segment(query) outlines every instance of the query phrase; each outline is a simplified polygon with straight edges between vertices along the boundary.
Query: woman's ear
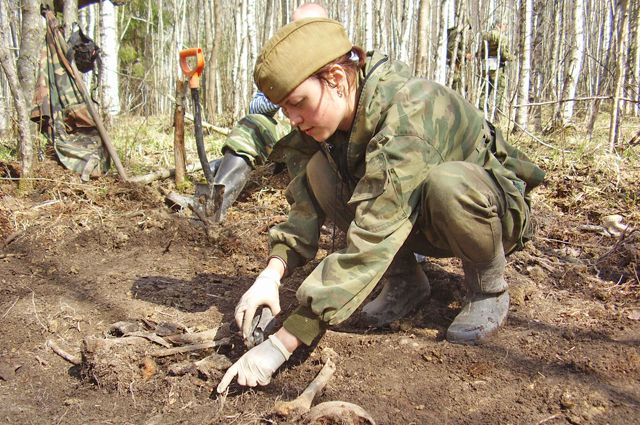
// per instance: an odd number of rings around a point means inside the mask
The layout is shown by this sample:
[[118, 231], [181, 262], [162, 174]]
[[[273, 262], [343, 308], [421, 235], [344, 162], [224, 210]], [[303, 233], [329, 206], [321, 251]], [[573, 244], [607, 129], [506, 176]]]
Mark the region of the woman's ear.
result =
[[343, 67], [337, 64], [335, 64], [330, 67], [326, 76], [327, 81], [332, 88], [340, 87], [345, 84], [347, 80], [347, 76], [345, 71]]

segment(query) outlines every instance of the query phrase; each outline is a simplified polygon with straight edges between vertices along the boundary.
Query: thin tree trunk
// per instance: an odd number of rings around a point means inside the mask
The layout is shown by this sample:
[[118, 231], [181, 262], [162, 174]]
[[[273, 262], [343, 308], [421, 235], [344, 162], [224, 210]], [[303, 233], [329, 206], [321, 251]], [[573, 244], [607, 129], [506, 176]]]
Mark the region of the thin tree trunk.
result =
[[8, 117], [9, 113], [8, 102], [8, 87], [6, 87], [6, 78], [0, 78], [0, 137], [4, 138], [8, 135], [10, 130], [9, 125], [9, 121]]
[[[533, 6], [533, 0], [521, 0], [522, 25], [521, 32], [521, 41], [520, 70], [518, 90], [518, 103], [528, 103], [529, 99], [530, 83], [531, 55], [532, 24]], [[516, 126], [515, 131], [524, 130], [528, 130], [528, 107], [522, 107], [517, 109], [515, 120]]]
[[415, 74], [419, 76], [425, 76], [427, 71], [427, 45], [428, 39], [427, 28], [428, 24], [427, 15], [427, 6], [429, 2], [426, 0], [421, 0], [420, 2], [418, 16], [418, 24], [416, 38], [417, 44], [414, 62], [415, 65], [414, 70]]
[[[543, 11], [544, 3], [538, 0], [534, 7], [534, 23], [533, 28], [535, 36], [533, 44], [534, 47], [532, 57], [532, 70], [533, 84], [532, 97], [535, 102], [539, 102], [542, 98], [544, 75], [543, 65], [542, 61], [543, 57], [543, 53], [542, 46], [544, 33], [543, 24]], [[542, 106], [534, 106], [531, 111], [534, 129], [537, 133], [542, 131]]]
[[[634, 69], [634, 84], [635, 85], [631, 86], [636, 88], [635, 97], [637, 101], [633, 106], [634, 115], [639, 118], [640, 114], [640, 28], [636, 25], [634, 26], [635, 36], [635, 45], [633, 50], [635, 54]], [[634, 22], [638, 23], [640, 19], [640, 3], [636, 2], [636, 10]]]
[[[564, 61], [563, 56], [564, 55], [563, 51], [564, 41], [563, 37], [564, 33], [564, 0], [562, 0], [556, 4], [555, 22], [554, 46], [552, 58], [552, 70], [551, 75], [555, 81], [553, 88], [556, 96], [556, 100], [561, 101], [562, 99], [563, 76], [564, 74], [562, 65]], [[556, 117], [560, 115], [561, 103], [557, 103], [554, 108], [553, 116]]]
[[17, 124], [19, 136], [18, 143], [19, 158], [21, 163], [21, 174], [18, 188], [22, 191], [29, 191], [32, 185], [30, 178], [32, 174], [33, 158], [33, 147], [31, 135], [29, 127], [29, 118], [26, 100], [19, 81], [14, 60], [14, 56], [8, 47], [11, 43], [7, 36], [9, 33], [9, 15], [6, 0], [0, 0], [0, 63], [7, 79], [12, 96], [14, 100], [14, 105], [17, 115]]
[[[407, 1], [404, 6], [402, 16], [402, 27], [399, 58], [406, 63], [409, 63], [410, 58], [415, 57], [410, 52], [410, 46], [412, 46], [411, 40], [413, 39], [414, 23], [414, 1]], [[447, 0], [451, 2], [455, 0]]]
[[374, 32], [374, 0], [364, 0], [364, 44], [363, 48], [368, 51], [374, 49], [374, 42], [373, 38]]
[[63, 10], [64, 30], [64, 35], [65, 39], [68, 39], [73, 31], [73, 24], [78, 22], [78, 0], [64, 0]]
[[[598, 61], [599, 69], [595, 95], [598, 96], [606, 92], [610, 82], [609, 69], [609, 65], [611, 61], [611, 52], [614, 23], [614, 11], [612, 2], [605, 2], [606, 12], [604, 19], [604, 30], [602, 34], [602, 47], [601, 51], [602, 55], [597, 57]], [[587, 120], [587, 133], [591, 139], [602, 100], [597, 98], [591, 103]]]
[[40, 15], [39, 0], [22, 0], [22, 27], [20, 49], [19, 57], [17, 61], [17, 66], [18, 76], [23, 92], [25, 100], [30, 104], [32, 100], [40, 54], [40, 50], [44, 36], [44, 28]]
[[621, 34], [618, 45], [617, 64], [617, 80], [614, 93], [614, 97], [610, 123], [609, 144], [609, 151], [614, 152], [619, 139], [619, 128], [621, 116], [621, 98], [623, 94], [624, 85], [626, 77], [628, 40], [629, 36], [629, 0], [621, 0], [619, 5], [622, 16], [622, 23]]
[[109, 115], [115, 115], [120, 112], [119, 93], [118, 62], [118, 43], [116, 23], [116, 13], [114, 5], [109, 1], [100, 3], [101, 10], [100, 11], [101, 31], [100, 35], [103, 67], [101, 74], [102, 104], [103, 110]]
[[[584, 33], [584, 7], [583, 0], [574, 0], [573, 18], [574, 40], [574, 45], [571, 50], [571, 56], [567, 74], [565, 79], [562, 99], [572, 99], [576, 97], [576, 92], [582, 69], [582, 65], [584, 57], [584, 48], [585, 44]], [[571, 121], [573, 116], [574, 102], [570, 100], [564, 103], [564, 107], [562, 112], [561, 121], [562, 126], [566, 126]]]
[[175, 174], [175, 183], [178, 188], [184, 185], [186, 171], [185, 158], [184, 129], [184, 119], [185, 113], [184, 109], [185, 99], [185, 85], [182, 79], [176, 81], [176, 103], [174, 117], [174, 152]]
[[435, 80], [442, 84], [446, 84], [446, 63], [448, 39], [447, 30], [449, 26], [449, 5], [451, 0], [442, 0], [441, 6], [439, 23], [440, 33], [439, 31], [438, 47], [436, 63]]

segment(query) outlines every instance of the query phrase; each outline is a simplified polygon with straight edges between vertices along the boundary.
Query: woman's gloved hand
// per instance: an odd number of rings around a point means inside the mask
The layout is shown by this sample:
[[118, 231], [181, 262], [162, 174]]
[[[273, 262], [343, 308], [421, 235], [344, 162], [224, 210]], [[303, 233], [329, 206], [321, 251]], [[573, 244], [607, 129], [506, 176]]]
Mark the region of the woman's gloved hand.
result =
[[261, 306], [265, 305], [269, 307], [274, 316], [281, 311], [279, 299], [280, 273], [273, 269], [267, 268], [259, 274], [254, 283], [243, 295], [236, 307], [234, 315], [237, 325], [242, 331], [242, 335], [245, 340], [250, 336], [252, 331], [251, 326], [257, 309]]
[[223, 377], [217, 388], [217, 393], [223, 393], [228, 387], [236, 376], [238, 384], [245, 386], [254, 387], [257, 385], [268, 385], [274, 372], [292, 355], [284, 346], [277, 336], [271, 335], [267, 340], [247, 352], [235, 363], [229, 368]]

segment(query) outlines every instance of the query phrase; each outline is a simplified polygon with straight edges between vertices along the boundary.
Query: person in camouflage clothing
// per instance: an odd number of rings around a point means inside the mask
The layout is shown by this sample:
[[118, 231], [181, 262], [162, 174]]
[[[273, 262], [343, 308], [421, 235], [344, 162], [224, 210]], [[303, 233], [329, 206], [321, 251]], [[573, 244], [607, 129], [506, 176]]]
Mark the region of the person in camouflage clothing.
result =
[[506, 83], [505, 70], [506, 63], [512, 61], [514, 58], [510, 51], [506, 34], [506, 25], [497, 22], [490, 31], [485, 31], [482, 35], [481, 45], [477, 55], [481, 58], [482, 69], [482, 73], [486, 87], [481, 94], [481, 106], [484, 110], [488, 110], [492, 92], [495, 88], [496, 92], [496, 106], [501, 104]]
[[[532, 236], [529, 192], [543, 180], [544, 173], [517, 149], [506, 143], [499, 131], [483, 119], [482, 113], [453, 91], [434, 82], [412, 76], [408, 66], [377, 52], [365, 53], [350, 43], [343, 25], [333, 20], [316, 18], [298, 21], [281, 28], [262, 50], [254, 72], [254, 80], [269, 99], [280, 106], [297, 130], [276, 145], [273, 153], [285, 161], [292, 179], [286, 193], [291, 206], [287, 221], [271, 229], [269, 263], [239, 301], [234, 316], [246, 339], [257, 307], [267, 305], [275, 315], [280, 311], [278, 288], [282, 277], [316, 256], [321, 225], [329, 218], [346, 231], [346, 248], [326, 256], [297, 289], [298, 307], [284, 322], [281, 328], [264, 342], [245, 353], [226, 373], [216, 390], [223, 393], [236, 376], [239, 385], [265, 385], [298, 346], [311, 344], [330, 326], [337, 325], [351, 316], [382, 281], [380, 294], [362, 308], [362, 319], [374, 326], [383, 326], [408, 314], [429, 294], [429, 282], [424, 272], [416, 263], [411, 251], [434, 257], [459, 257], [462, 262], [469, 300], [447, 330], [447, 339], [453, 343], [472, 344], [484, 342], [505, 320], [509, 305], [508, 287], [504, 277], [505, 255], [521, 247]], [[293, 61], [293, 52], [306, 53]]]

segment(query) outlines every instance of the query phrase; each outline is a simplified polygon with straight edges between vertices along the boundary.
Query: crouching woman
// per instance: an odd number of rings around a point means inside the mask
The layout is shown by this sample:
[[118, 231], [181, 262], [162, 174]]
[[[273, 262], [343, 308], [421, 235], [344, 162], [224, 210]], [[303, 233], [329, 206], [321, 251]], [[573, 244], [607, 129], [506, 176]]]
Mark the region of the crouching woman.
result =
[[240, 385], [267, 385], [272, 375], [301, 344], [310, 345], [329, 326], [336, 325], [351, 316], [380, 282], [382, 287], [378, 296], [362, 308], [363, 321], [378, 327], [403, 317], [429, 295], [429, 281], [415, 260], [414, 253], [435, 257], [457, 257], [461, 259], [469, 299], [446, 332], [451, 343], [473, 344], [482, 342], [503, 324], [509, 309], [508, 285], [504, 278], [505, 255], [521, 247], [531, 235], [529, 191], [542, 181], [544, 173], [515, 148], [507, 144], [499, 132], [474, 107], [450, 89], [425, 79], [412, 77], [408, 66], [376, 52], [366, 53], [351, 44], [341, 23], [320, 17], [300, 20], [282, 27], [263, 48], [253, 75], [259, 89], [282, 108], [296, 130], [277, 145], [278, 152], [285, 160], [292, 179], [286, 193], [291, 206], [287, 221], [271, 229], [269, 264], [238, 302], [234, 316], [246, 339], [257, 308], [266, 304], [276, 315], [280, 310], [278, 289], [283, 275], [315, 258], [322, 224], [329, 219], [346, 232], [346, 248], [325, 257], [297, 289], [298, 307], [272, 337], [245, 353], [227, 372], [217, 389], [224, 392], [235, 376]]

